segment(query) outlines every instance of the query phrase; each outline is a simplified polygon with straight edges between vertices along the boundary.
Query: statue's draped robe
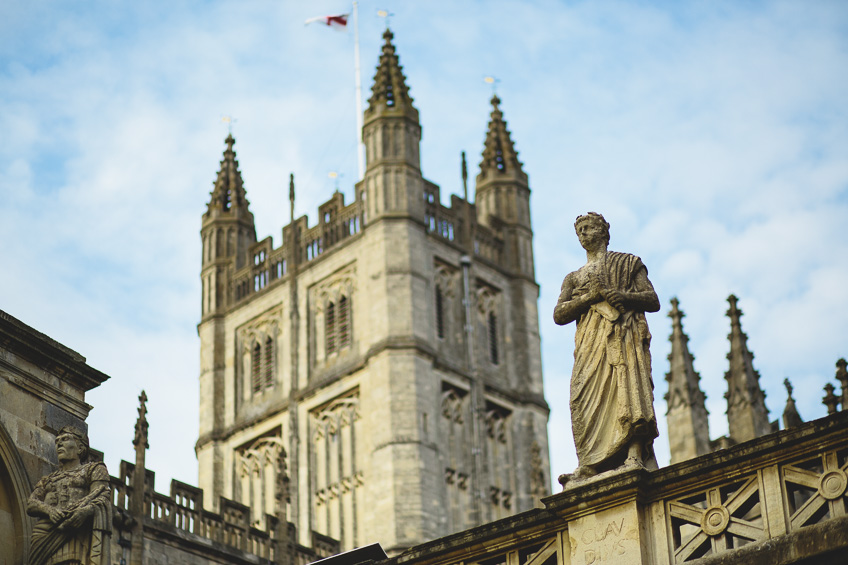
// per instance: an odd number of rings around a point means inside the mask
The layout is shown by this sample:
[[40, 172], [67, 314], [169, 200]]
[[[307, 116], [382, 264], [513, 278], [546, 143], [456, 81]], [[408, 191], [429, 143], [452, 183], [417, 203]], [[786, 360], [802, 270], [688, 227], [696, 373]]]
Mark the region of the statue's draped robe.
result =
[[[575, 358], [571, 386], [571, 406], [573, 433], [580, 466], [592, 466], [604, 470], [618, 466], [625, 460], [627, 447], [635, 439], [642, 442], [646, 460], [653, 455], [652, 441], [658, 434], [653, 405], [653, 385], [651, 376], [650, 337], [644, 312], [618, 311], [606, 301], [594, 305], [578, 319], [575, 340]], [[627, 253], [609, 252], [599, 267], [598, 275], [605, 287], [624, 292], [636, 292], [636, 276], [645, 267], [638, 257]], [[589, 277], [585, 277], [585, 282], [572, 290], [572, 297], [576, 298], [589, 292]]]
[[65, 509], [71, 509], [89, 506], [93, 509], [93, 518], [86, 520], [79, 529], [61, 529], [61, 524], [55, 524], [47, 518], [39, 518], [33, 530], [29, 565], [49, 565], [63, 563], [81, 563], [85, 565], [110, 565], [109, 535], [111, 531], [111, 512], [112, 506], [109, 474], [104, 463], [91, 462], [69, 471], [57, 471], [39, 480], [31, 496], [48, 505]]

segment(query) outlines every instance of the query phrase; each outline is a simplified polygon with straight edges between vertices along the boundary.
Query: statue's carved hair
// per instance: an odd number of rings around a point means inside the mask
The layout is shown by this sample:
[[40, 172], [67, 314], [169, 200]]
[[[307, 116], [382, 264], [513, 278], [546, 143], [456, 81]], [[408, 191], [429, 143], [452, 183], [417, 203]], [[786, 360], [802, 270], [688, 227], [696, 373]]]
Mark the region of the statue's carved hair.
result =
[[89, 457], [89, 440], [87, 434], [82, 430], [74, 426], [69, 425], [60, 429], [56, 437], [59, 437], [63, 435], [71, 435], [76, 439], [81, 447], [79, 459], [81, 463], [85, 463]]
[[609, 244], [610, 236], [610, 225], [601, 214], [594, 212], [588, 212], [587, 214], [578, 216], [575, 221], [574, 226], [576, 231], [580, 223], [587, 221], [595, 222], [604, 228], [606, 243]]

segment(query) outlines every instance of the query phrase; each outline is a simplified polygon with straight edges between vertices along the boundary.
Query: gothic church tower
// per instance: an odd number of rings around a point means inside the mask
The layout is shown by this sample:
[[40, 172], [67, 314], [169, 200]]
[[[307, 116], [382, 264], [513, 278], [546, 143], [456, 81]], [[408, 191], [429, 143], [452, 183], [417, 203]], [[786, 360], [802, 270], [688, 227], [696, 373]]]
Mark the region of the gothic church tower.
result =
[[[202, 229], [204, 298], [201, 322], [201, 422], [198, 442], [199, 480], [211, 508], [220, 495], [249, 506], [257, 524], [283, 511], [297, 527], [299, 542], [310, 546], [310, 536], [323, 534], [339, 539], [344, 550], [379, 541], [388, 552], [397, 553], [415, 544], [532, 508], [550, 489], [547, 436], [548, 408], [543, 396], [537, 304], [539, 288], [534, 279], [528, 186], [496, 101], [476, 189], [480, 208], [452, 195], [450, 208], [441, 204], [440, 187], [422, 177], [419, 155], [421, 127], [391, 35], [387, 29], [364, 121], [363, 135], [367, 164], [364, 179], [355, 185], [355, 200], [347, 205], [339, 191], [318, 208], [318, 222], [310, 227], [306, 217], [294, 218], [282, 231], [282, 244], [275, 248], [271, 236], [257, 242], [230, 139]], [[491, 145], [506, 155], [509, 168], [506, 173], [489, 157]], [[217, 229], [233, 231], [232, 246], [217, 247]]]

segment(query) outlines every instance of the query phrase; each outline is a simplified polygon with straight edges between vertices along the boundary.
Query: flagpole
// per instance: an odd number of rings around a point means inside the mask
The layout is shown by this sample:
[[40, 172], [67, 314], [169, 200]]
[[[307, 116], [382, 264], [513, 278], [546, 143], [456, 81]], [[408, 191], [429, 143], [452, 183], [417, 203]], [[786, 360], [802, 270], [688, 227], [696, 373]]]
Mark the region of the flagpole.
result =
[[354, 38], [355, 75], [357, 126], [358, 176], [361, 181], [364, 177], [365, 167], [365, 154], [362, 136], [363, 126], [363, 110], [362, 95], [359, 34], [358, 21], [358, 2], [353, 1], [353, 16]]

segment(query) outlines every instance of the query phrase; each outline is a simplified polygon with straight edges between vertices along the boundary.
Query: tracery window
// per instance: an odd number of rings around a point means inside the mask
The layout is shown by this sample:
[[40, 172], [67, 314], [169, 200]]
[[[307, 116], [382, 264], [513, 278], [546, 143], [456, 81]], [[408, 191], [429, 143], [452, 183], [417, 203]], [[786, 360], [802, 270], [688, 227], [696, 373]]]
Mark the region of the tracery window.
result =
[[279, 429], [271, 435], [260, 438], [236, 450], [236, 458], [237, 480], [234, 494], [237, 501], [251, 507], [251, 522], [254, 527], [265, 528], [264, 520], [267, 514], [278, 516], [285, 513], [289, 497], [286, 455]]
[[281, 386], [286, 386], [287, 375], [279, 371], [282, 361], [282, 351], [278, 349], [281, 342], [281, 326], [282, 306], [279, 306], [238, 329], [236, 333], [237, 344], [236, 369], [235, 373], [237, 394], [236, 403], [238, 407], [242, 400], [248, 400], [254, 396], [262, 394], [276, 387], [279, 379]]
[[335, 363], [340, 355], [345, 355], [354, 347], [354, 323], [353, 298], [355, 291], [355, 265], [351, 264], [342, 269], [311, 287], [308, 292], [310, 321], [309, 358], [314, 367], [322, 369]]
[[477, 303], [481, 335], [477, 345], [484, 351], [485, 356], [492, 365], [500, 365], [501, 356], [499, 334], [499, 327], [500, 293], [494, 289], [478, 282]]
[[469, 398], [468, 391], [460, 389], [443, 381], [441, 399], [441, 417], [438, 424], [440, 445], [444, 448], [445, 465], [444, 474], [445, 486], [448, 493], [448, 506], [446, 515], [450, 531], [458, 531], [472, 526], [471, 514], [473, 509], [473, 504], [471, 472], [473, 466], [471, 452], [469, 447], [472, 443], [472, 416], [469, 412]]
[[355, 547], [361, 544], [359, 525], [363, 521], [367, 506], [363, 491], [364, 477], [362, 469], [361, 452], [358, 445], [361, 440], [361, 429], [358, 391], [350, 391], [326, 405], [311, 412], [310, 417], [311, 441], [309, 445], [309, 483], [312, 494], [312, 520], [315, 530], [340, 540], [346, 547]]
[[515, 490], [515, 476], [511, 428], [511, 410], [491, 402], [487, 402], [485, 415], [486, 435], [486, 452], [490, 471], [489, 498], [493, 519], [500, 519], [510, 515], [514, 512], [513, 494]]
[[[455, 330], [455, 314], [454, 309], [456, 305], [455, 298], [458, 276], [456, 269], [437, 261], [435, 266], [434, 279], [434, 297], [435, 331], [437, 339], [443, 340]], [[450, 344], [442, 343], [442, 346], [448, 345], [461, 347], [462, 344], [457, 341], [453, 340]]]

